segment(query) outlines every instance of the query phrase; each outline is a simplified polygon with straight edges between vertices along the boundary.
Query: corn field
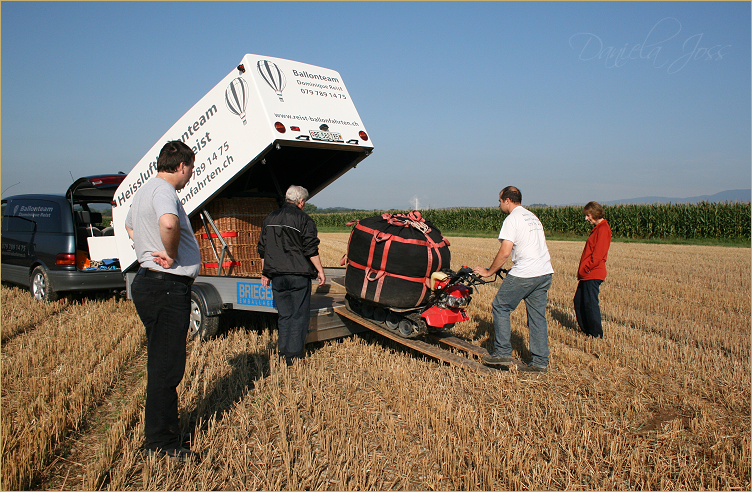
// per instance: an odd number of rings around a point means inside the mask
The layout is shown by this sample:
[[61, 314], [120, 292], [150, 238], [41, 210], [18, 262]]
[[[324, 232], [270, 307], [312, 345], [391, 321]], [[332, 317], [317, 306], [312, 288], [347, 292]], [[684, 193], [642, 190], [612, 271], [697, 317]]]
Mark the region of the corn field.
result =
[[[643, 239], [751, 239], [750, 228], [752, 217], [749, 203], [716, 203], [702, 202], [698, 204], [669, 204], [604, 206], [605, 217], [608, 221], [615, 238]], [[421, 214], [443, 232], [459, 231], [498, 232], [505, 215], [497, 208], [422, 209]], [[530, 207], [531, 211], [539, 217], [547, 233], [577, 236], [587, 236], [592, 226], [586, 222], [580, 206], [559, 207]], [[312, 214], [319, 228], [346, 228], [348, 222], [382, 214], [376, 211], [333, 214]], [[407, 213], [407, 211], [390, 211], [394, 213]]]
[[[45, 305], [33, 302], [28, 292], [4, 284], [1, 289], [2, 325], [2, 489], [74, 490], [750, 490], [750, 256], [748, 248], [622, 243], [612, 244], [601, 296], [605, 338], [591, 340], [578, 332], [572, 305], [582, 241], [553, 241], [549, 243], [555, 273], [546, 308], [551, 356], [548, 374], [535, 375], [506, 370], [490, 376], [444, 365], [370, 332], [309, 345], [305, 363], [288, 367], [277, 358], [274, 316], [236, 316], [210, 341], [188, 342], [186, 375], [178, 388], [182, 431], [190, 434], [190, 445], [203, 456], [199, 463], [181, 464], [142, 456], [145, 361], [145, 332], [130, 300], [63, 300]], [[470, 320], [452, 327], [452, 333], [491, 349], [493, 337], [491, 305], [499, 280], [476, 291], [468, 310]], [[488, 266], [499, 247], [493, 233], [490, 238], [450, 237], [453, 266]], [[323, 265], [337, 267], [347, 245], [348, 233], [320, 234]], [[512, 315], [513, 356], [529, 362], [525, 307], [521, 305]]]

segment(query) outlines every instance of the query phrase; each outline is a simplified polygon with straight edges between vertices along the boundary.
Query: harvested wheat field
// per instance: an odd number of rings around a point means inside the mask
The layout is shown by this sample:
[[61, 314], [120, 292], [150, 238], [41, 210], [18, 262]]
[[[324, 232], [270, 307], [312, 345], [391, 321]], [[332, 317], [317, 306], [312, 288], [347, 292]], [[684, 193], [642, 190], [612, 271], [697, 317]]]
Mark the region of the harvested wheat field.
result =
[[[26, 291], [2, 285], [2, 489], [214, 490], [345, 490], [592, 489], [750, 490], [750, 249], [613, 243], [609, 256], [609, 276], [600, 289], [605, 339], [591, 340], [578, 333], [571, 302], [576, 286], [575, 273], [584, 242], [549, 242], [549, 246], [556, 272], [548, 303], [551, 361], [548, 375], [501, 371], [489, 377], [439, 363], [371, 333], [312, 345], [304, 365], [281, 366], [275, 356], [276, 338], [273, 317], [235, 317], [220, 337], [203, 343], [189, 342], [187, 371], [180, 388], [182, 424], [203, 461], [184, 465], [141, 457], [145, 358], [143, 329], [130, 301], [92, 300], [34, 304]], [[455, 326], [453, 332], [490, 349], [492, 325], [490, 304], [499, 284], [490, 284], [476, 293], [469, 310], [471, 321]], [[488, 266], [499, 246], [495, 239], [452, 238], [453, 266]], [[347, 234], [321, 234], [324, 265], [336, 267], [347, 246]], [[529, 361], [524, 305], [512, 315], [515, 356]]]

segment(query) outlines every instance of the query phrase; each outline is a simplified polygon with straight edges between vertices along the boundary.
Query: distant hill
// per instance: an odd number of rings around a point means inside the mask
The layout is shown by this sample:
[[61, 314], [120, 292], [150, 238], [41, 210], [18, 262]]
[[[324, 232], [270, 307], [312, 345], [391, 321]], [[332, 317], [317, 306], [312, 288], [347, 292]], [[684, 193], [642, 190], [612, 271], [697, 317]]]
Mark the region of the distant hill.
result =
[[711, 195], [706, 195], [684, 198], [678, 198], [654, 196], [650, 196], [602, 202], [603, 205], [633, 204], [674, 203], [698, 203], [703, 201], [710, 202], [742, 202], [749, 203], [751, 198], [752, 193], [752, 189], [737, 189], [724, 191]]
[[361, 209], [356, 209], [341, 207], [319, 208], [313, 204], [308, 201], [305, 205], [304, 211], [307, 213], [324, 214], [342, 213], [351, 212], [357, 212], [364, 211]]

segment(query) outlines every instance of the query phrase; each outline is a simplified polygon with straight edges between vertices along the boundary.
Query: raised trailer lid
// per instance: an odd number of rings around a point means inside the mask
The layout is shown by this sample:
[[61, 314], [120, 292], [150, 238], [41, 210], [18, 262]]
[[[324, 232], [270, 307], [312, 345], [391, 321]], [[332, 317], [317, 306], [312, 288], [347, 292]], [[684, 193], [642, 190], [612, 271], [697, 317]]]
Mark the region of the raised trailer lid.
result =
[[305, 186], [312, 197], [371, 153], [373, 145], [339, 73], [333, 70], [284, 59], [249, 54], [244, 56], [240, 63], [166, 132], [125, 178], [113, 197], [113, 217], [121, 266], [125, 270], [136, 261], [131, 241], [124, 227], [125, 218], [135, 193], [150, 179], [157, 174], [157, 157], [164, 144], [171, 140], [181, 140], [193, 148], [196, 158], [193, 178], [178, 194], [188, 214], [193, 215], [216, 196], [261, 195], [283, 196], [290, 184]]

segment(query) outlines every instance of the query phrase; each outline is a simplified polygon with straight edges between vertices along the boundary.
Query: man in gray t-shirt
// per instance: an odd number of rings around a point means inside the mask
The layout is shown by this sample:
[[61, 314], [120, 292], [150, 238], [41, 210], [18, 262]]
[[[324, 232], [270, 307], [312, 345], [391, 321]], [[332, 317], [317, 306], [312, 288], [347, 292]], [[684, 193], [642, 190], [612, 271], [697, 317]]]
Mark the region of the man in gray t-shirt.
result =
[[126, 229], [133, 241], [140, 268], [131, 286], [131, 294], [137, 311], [145, 327], [147, 338], [147, 391], [145, 407], [144, 448], [150, 456], [166, 456], [175, 461], [189, 461], [196, 458], [195, 453], [183, 447], [183, 440], [179, 428], [177, 387], [184, 376], [186, 357], [185, 344], [190, 318], [191, 286], [200, 269], [200, 251], [188, 218], [176, 192], [184, 187], [192, 177], [195, 158], [193, 151], [181, 141], [170, 141], [161, 149], [157, 163], [157, 175], [146, 182], [135, 194], [125, 222]]
[[[200, 264], [200, 251], [188, 217], [177, 195], [175, 186], [158, 175], [153, 179], [147, 181], [134, 197], [132, 206], [127, 215], [125, 224], [127, 229], [135, 230], [133, 216], [137, 217], [138, 234], [131, 234], [141, 267], [194, 278], [198, 275]], [[168, 223], [176, 219], [179, 226], [176, 230], [179, 234], [178, 249], [166, 255], [174, 261], [167, 268], [163, 252], [167, 253], [163, 235], [170, 232]]]

